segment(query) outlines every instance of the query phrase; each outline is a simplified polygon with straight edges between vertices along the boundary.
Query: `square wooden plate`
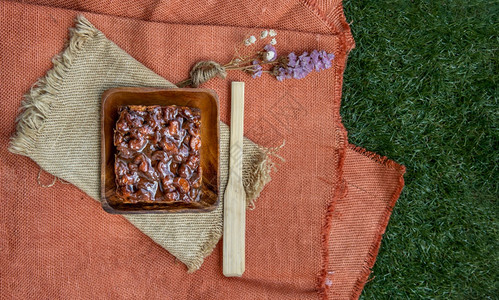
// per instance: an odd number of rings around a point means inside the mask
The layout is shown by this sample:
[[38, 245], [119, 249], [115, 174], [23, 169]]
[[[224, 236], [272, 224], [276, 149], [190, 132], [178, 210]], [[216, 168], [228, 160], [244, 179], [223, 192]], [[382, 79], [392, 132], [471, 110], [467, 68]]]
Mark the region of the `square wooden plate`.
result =
[[[102, 96], [101, 123], [101, 201], [103, 209], [109, 213], [118, 214], [199, 212], [207, 212], [215, 209], [219, 202], [219, 108], [218, 95], [211, 89], [193, 89], [183, 88], [167, 89], [132, 87], [121, 87], [105, 91]], [[122, 203], [116, 193], [114, 164], [116, 149], [113, 142], [114, 130], [118, 116], [118, 107], [126, 105], [139, 105], [148, 106], [157, 105], [164, 106], [173, 105], [193, 107], [201, 110], [201, 134], [200, 164], [203, 170], [200, 201], [193, 203], [129, 203]]]

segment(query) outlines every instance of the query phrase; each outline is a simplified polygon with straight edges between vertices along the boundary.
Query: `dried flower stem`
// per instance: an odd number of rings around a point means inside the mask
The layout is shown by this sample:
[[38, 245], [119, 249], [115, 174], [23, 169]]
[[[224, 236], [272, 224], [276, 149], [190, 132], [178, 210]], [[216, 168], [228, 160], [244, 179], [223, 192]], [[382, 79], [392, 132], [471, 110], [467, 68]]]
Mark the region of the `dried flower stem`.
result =
[[[247, 35], [244, 40], [235, 48], [233, 57], [228, 63], [221, 65], [213, 61], [208, 61], [198, 62], [193, 68], [190, 73], [190, 78], [179, 83], [177, 85], [181, 87], [190, 85], [196, 87], [205, 82], [217, 76], [225, 78], [227, 71], [236, 70], [247, 72], [254, 78], [260, 77], [264, 72], [273, 75], [279, 81], [286, 79], [299, 79], [303, 78], [312, 71], [319, 71], [331, 68], [334, 55], [323, 50], [314, 50], [309, 53], [305, 52], [298, 56], [293, 51], [285, 56], [278, 57], [276, 49], [274, 46], [278, 43], [274, 37], [278, 34], [273, 30], [267, 30], [261, 32], [259, 36], [261, 40], [271, 37], [270, 43], [266, 44], [262, 50], [250, 55], [241, 55], [240, 49], [251, 48], [258, 44], [258, 39], [253, 35]], [[263, 70], [263, 66], [270, 66], [272, 70]]]

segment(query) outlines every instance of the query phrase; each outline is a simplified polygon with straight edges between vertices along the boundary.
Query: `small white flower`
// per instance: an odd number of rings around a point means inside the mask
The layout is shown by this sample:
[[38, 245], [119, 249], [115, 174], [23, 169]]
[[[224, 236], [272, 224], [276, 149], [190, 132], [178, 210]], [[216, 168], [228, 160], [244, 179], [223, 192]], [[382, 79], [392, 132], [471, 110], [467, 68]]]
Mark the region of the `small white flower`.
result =
[[264, 56], [264, 60], [266, 61], [270, 61], [274, 58], [275, 54], [275, 52], [273, 51], [269, 51], [265, 52]]
[[251, 43], [249, 39], [245, 39], [244, 41], [244, 45], [247, 46], [251, 45]]
[[327, 278], [326, 277], [325, 284], [326, 286], [330, 287], [333, 283], [331, 279]]
[[276, 39], [274, 37], [270, 42], [271, 45], [276, 45], [277, 43]]
[[255, 36], [250, 36], [249, 38], [249, 42], [252, 44], [256, 42], [256, 40], [257, 40]]
[[265, 30], [263, 31], [262, 31], [260, 35], [260, 39], [263, 39], [267, 37], [269, 32], [267, 31], [269, 30]]
[[271, 29], [270, 31], [269, 29], [269, 36], [273, 37], [277, 35], [277, 32], [275, 30]]

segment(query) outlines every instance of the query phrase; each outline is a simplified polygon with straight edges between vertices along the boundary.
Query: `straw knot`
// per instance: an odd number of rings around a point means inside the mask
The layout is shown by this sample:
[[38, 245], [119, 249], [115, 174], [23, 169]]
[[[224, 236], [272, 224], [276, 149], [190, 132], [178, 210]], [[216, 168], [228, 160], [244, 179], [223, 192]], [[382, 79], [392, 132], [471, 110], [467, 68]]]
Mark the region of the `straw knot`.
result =
[[194, 65], [190, 72], [190, 78], [188, 81], [182, 82], [182, 86], [190, 85], [193, 87], [197, 87], [202, 84], [218, 76], [224, 79], [227, 75], [226, 68], [214, 61], [200, 61]]

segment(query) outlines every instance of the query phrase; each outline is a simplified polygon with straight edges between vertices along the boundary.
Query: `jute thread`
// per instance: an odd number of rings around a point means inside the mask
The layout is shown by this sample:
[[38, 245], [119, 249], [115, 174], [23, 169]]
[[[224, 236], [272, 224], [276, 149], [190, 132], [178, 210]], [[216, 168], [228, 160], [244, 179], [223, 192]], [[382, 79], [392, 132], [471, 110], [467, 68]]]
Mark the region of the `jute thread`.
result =
[[223, 79], [225, 79], [227, 75], [226, 69], [222, 66], [216, 62], [211, 60], [209, 61], [200, 61], [194, 65], [190, 72], [190, 78], [181, 82], [176, 85], [179, 87], [183, 87], [187, 86], [198, 87], [202, 84], [218, 76]]

